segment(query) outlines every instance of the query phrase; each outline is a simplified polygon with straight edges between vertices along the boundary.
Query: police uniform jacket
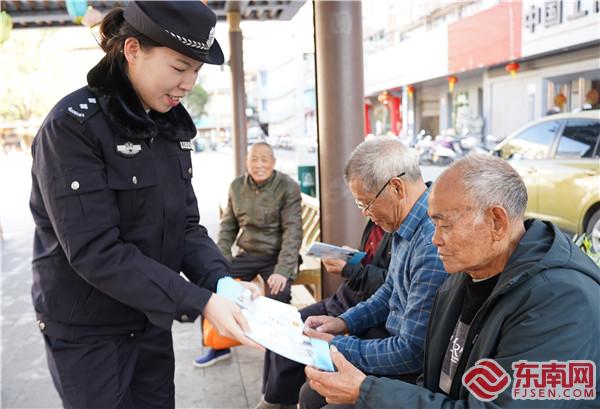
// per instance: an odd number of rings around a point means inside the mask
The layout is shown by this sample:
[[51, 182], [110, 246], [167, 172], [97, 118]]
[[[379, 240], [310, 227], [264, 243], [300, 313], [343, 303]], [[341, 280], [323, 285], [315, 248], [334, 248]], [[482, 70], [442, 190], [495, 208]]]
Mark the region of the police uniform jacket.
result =
[[[197, 202], [192, 186], [191, 140], [197, 131], [186, 109], [179, 105], [164, 114], [144, 110], [131, 84], [119, 65], [111, 66], [105, 58], [88, 73], [88, 85], [65, 97], [50, 112], [33, 142], [32, 189], [30, 205], [36, 225], [34, 243], [32, 296], [40, 327], [47, 334], [65, 338], [83, 334], [120, 334], [143, 329], [148, 322], [166, 330], [170, 329], [173, 319], [192, 321], [201, 313], [218, 281], [228, 271], [228, 263], [200, 224]], [[189, 281], [178, 274], [181, 270]]]

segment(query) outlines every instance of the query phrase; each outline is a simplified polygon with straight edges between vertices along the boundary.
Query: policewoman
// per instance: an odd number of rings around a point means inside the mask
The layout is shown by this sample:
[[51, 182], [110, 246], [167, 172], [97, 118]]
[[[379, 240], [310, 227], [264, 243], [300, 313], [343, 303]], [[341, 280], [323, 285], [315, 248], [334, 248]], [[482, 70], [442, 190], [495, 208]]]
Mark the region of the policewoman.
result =
[[64, 406], [81, 408], [174, 407], [174, 359], [171, 329], [173, 320], [194, 321], [200, 313], [214, 324], [221, 333], [253, 345], [241, 332], [248, 327], [237, 306], [214, 294], [218, 280], [227, 274], [228, 264], [199, 221], [198, 205], [192, 186], [191, 140], [196, 134], [194, 123], [180, 101], [193, 87], [203, 64], [222, 64], [225, 58], [214, 36], [216, 16], [202, 1], [129, 2], [125, 9], [113, 9], [101, 23], [101, 46], [107, 55], [87, 74], [88, 85], [66, 96], [50, 112], [33, 142], [31, 210], [36, 224], [34, 244], [32, 295], [40, 330], [44, 337], [50, 373]]

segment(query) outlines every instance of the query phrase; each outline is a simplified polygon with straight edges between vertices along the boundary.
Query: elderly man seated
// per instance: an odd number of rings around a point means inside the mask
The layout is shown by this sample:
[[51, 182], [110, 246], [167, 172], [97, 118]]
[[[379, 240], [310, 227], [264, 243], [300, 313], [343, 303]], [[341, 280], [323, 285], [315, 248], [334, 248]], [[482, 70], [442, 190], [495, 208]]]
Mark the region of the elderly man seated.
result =
[[[353, 151], [345, 166], [345, 179], [359, 209], [375, 223], [388, 232], [392, 233], [392, 254], [386, 281], [369, 299], [350, 309], [338, 317], [324, 316], [312, 316], [305, 321], [305, 333], [310, 336], [322, 338], [334, 345], [353, 363], [368, 373], [392, 377], [414, 382], [422, 370], [425, 332], [435, 292], [448, 276], [443, 268], [435, 247], [431, 242], [434, 226], [427, 213], [428, 186], [423, 182], [416, 155], [396, 139], [379, 137], [366, 140]], [[322, 407], [325, 403], [324, 398], [310, 389], [305, 383], [300, 393], [300, 407], [305, 408]], [[383, 324], [391, 336], [381, 339], [362, 339], [354, 335]]]
[[[431, 316], [426, 343], [423, 387], [395, 380], [367, 376], [348, 362], [336, 351], [331, 352], [338, 373], [326, 373], [307, 367], [306, 373], [311, 385], [331, 403], [356, 404], [355, 408], [474, 408], [487, 407], [510, 408], [597, 407], [596, 393], [600, 352], [600, 269], [550, 222], [523, 219], [527, 201], [527, 191], [521, 178], [509, 164], [499, 158], [477, 155], [460, 160], [444, 172], [434, 186], [429, 199], [429, 213], [436, 226], [433, 241], [451, 278], [439, 289]], [[579, 388], [581, 393], [565, 392], [569, 387]], [[583, 399], [566, 401], [569, 397]]]
[[[230, 276], [246, 281], [251, 281], [259, 274], [268, 286], [266, 296], [282, 302], [289, 303], [291, 298], [291, 284], [297, 273], [298, 255], [302, 240], [301, 195], [298, 184], [288, 176], [275, 170], [276, 159], [270, 145], [264, 142], [257, 142], [249, 150], [246, 162], [247, 173], [235, 178], [230, 185], [227, 207], [221, 219], [218, 243], [218, 247], [231, 264]], [[217, 362], [232, 357], [229, 349], [208, 349], [204, 355], [195, 359], [194, 366], [202, 368], [210, 366]], [[232, 250], [237, 247], [239, 251], [234, 257]]]

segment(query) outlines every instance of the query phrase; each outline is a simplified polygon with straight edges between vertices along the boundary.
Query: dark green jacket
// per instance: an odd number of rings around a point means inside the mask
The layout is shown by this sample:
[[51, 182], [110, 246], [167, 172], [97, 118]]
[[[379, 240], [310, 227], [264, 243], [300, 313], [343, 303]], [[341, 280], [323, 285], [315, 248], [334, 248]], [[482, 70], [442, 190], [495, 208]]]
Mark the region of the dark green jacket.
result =
[[273, 176], [258, 186], [247, 173], [237, 178], [230, 184], [228, 204], [221, 220], [218, 245], [225, 256], [231, 261], [232, 257], [232, 247], [234, 243], [239, 247], [240, 251], [252, 255], [266, 256], [271, 255], [277, 255], [277, 263], [274, 272], [291, 278], [296, 277], [299, 252], [302, 240], [301, 199], [300, 190], [298, 184], [288, 176], [275, 170]]
[[[460, 313], [464, 291], [465, 273], [453, 274], [438, 290], [432, 311], [426, 341], [423, 387], [394, 380], [369, 376], [362, 384], [356, 408], [412, 408], [545, 408], [599, 408], [600, 402], [587, 400], [513, 400], [511, 396], [514, 379], [512, 363], [520, 360], [543, 361], [592, 360], [596, 365], [596, 371], [600, 370], [600, 268], [551, 223], [532, 220], [526, 222], [527, 231], [511, 256], [492, 293], [477, 313], [468, 332], [464, 348], [449, 396], [439, 389], [440, 372], [450, 337]], [[472, 396], [461, 383], [463, 373], [482, 358], [492, 358], [511, 376], [511, 384], [494, 401], [484, 402]]]

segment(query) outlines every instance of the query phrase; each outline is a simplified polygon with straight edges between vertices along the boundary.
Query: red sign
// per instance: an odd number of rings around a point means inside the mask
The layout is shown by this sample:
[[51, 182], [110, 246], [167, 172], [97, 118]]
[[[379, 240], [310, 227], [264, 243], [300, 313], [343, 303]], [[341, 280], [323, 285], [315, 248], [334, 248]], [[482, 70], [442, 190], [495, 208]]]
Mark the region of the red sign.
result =
[[449, 72], [454, 73], [503, 63], [521, 57], [522, 2], [502, 2], [498, 5], [471, 16], [464, 18], [448, 25], [448, 60]]

